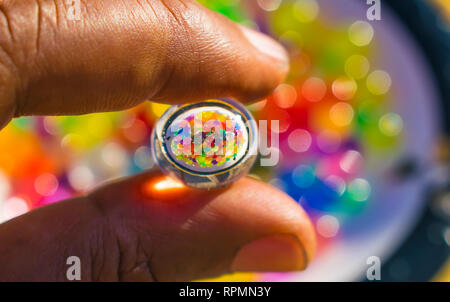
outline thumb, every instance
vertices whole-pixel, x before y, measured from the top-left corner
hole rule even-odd
[[[233,272],[276,272],[297,271],[305,269],[313,258],[315,247],[315,236],[313,227],[307,215],[297,203],[284,193],[273,187],[252,179],[244,178],[228,187],[209,191],[188,188],[159,173],[152,173],[135,176],[100,188],[91,193],[88,197],[107,215],[109,223],[122,246],[120,263],[134,269],[121,270],[128,272],[118,277],[124,280],[133,280],[146,274],[148,280],[169,281],[185,281],[216,276]],[[136,242],[141,250],[136,252]],[[136,266],[138,262],[146,265]]]
[[[315,247],[315,237],[313,228],[307,216],[298,204],[285,194],[266,184],[250,179],[242,179],[229,187],[210,191],[189,189],[156,172],[149,172],[105,185],[86,196],[47,206],[12,220],[0,226],[0,280],[45,281],[66,280],[66,258],[75,255],[81,259],[81,281],[184,281],[210,277],[237,271],[287,271],[304,269],[312,259]]]
[[[230,97],[243,101],[258,99],[269,93],[283,80],[288,68],[288,59],[285,51],[277,42],[253,30],[244,28],[190,0],[177,1],[171,0],[140,1],[136,0],[112,1],[107,0],[91,1],[82,1],[80,20],[68,20],[70,6],[62,0],[23,0],[19,1],[1,1],[0,7],[4,17],[0,25],[1,35],[7,38],[0,40],[0,80],[5,84],[0,92],[0,122],[8,120],[14,116],[31,115],[81,114],[92,112],[118,110],[131,107],[147,99],[170,103],[179,103],[219,97]]]

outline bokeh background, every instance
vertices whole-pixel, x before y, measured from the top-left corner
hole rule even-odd
[[[381,0],[381,21],[368,21],[366,0],[202,0],[202,4],[238,22],[266,33],[283,43],[290,52],[291,70],[285,83],[280,85],[270,97],[249,106],[256,119],[280,120],[280,128],[271,136],[280,138],[280,146],[271,151],[279,153],[280,161],[275,167],[254,167],[252,174],[288,193],[306,209],[314,223],[319,241],[317,258],[305,272],[280,274],[234,274],[215,279],[219,281],[343,281],[364,280],[369,256],[378,256],[382,262],[382,281],[416,281],[423,280],[450,281],[450,226],[449,160],[450,42],[450,0]],[[0,223],[34,209],[85,192],[103,181],[154,168],[150,152],[149,137],[154,123],[168,106],[147,102],[135,108],[124,112],[56,117],[31,117],[15,119],[0,134]]]

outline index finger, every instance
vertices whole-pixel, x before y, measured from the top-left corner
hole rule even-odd
[[[0,72],[8,90],[0,93],[0,123],[20,115],[67,115],[126,109],[148,99],[168,103],[182,103],[220,97],[231,97],[244,102],[261,98],[271,92],[284,78],[288,69],[288,59],[283,47],[270,38],[249,29],[245,29],[193,1],[139,1],[135,0],[117,1],[86,1],[82,7],[80,21],[68,20],[67,8],[63,0],[25,0],[1,2],[4,17],[0,29],[5,37],[0,46],[5,51],[0,54],[0,61],[6,68]]]

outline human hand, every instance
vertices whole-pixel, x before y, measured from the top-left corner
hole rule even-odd
[[[192,1],[160,0],[83,1],[81,21],[67,20],[65,1],[33,0],[11,1],[0,1],[0,129],[12,118],[25,115],[80,114],[124,109],[134,106],[147,99],[173,104],[220,97],[229,97],[245,102],[258,99],[270,93],[284,78],[288,70],[288,58],[282,47],[270,38],[240,26]],[[263,183],[247,178],[223,189],[204,191],[177,186],[157,172],[149,172],[102,186],[90,194],[36,210],[0,225],[0,280],[65,280],[67,257],[74,255],[81,259],[83,280],[159,280],[164,281],[198,279],[236,271],[284,271],[304,269],[313,257],[315,246],[314,231],[308,218],[299,205],[285,194]]]

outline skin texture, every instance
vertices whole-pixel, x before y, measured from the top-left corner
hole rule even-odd
[[[209,98],[230,97],[245,102],[260,99],[272,91],[284,78],[288,70],[287,56],[281,46],[263,35],[241,27],[193,1],[159,0],[123,0],[81,1],[82,15],[79,21],[68,20],[66,1],[32,0],[10,1],[0,0],[0,129],[14,117],[29,115],[81,114],[126,109],[148,100],[169,103],[191,102]],[[315,237],[312,225],[301,207],[287,195],[261,182],[245,178],[224,189],[201,191],[175,185],[158,172],[153,171],[104,185],[89,194],[36,210],[0,225],[0,281],[66,281],[67,257],[75,255],[81,259],[82,281],[181,281],[215,276],[235,271],[287,271],[304,269],[313,258],[315,247]]]

